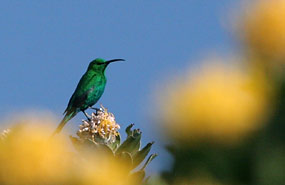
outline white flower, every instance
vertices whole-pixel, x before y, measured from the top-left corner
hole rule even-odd
[[[90,120],[83,120],[81,125],[79,127],[77,134],[80,138],[85,139],[91,139],[96,142],[99,142],[95,139],[98,138],[103,139],[104,143],[111,143],[115,142],[116,138],[119,134],[118,130],[120,129],[119,123],[118,125],[115,120],[115,116],[111,113],[108,112],[106,108],[104,108],[101,104],[101,109],[95,113],[92,113],[91,116]]]

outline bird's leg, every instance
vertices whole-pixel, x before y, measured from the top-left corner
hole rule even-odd
[[[84,111],[82,111],[86,117],[89,121],[91,120],[90,116]]]
[[[99,114],[97,114],[99,110],[100,111],[102,112],[102,109],[101,108],[91,107],[90,108],[96,111],[95,114],[97,115]]]

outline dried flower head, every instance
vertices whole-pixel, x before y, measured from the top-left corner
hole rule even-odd
[[[115,142],[116,138],[119,134],[118,130],[120,129],[120,125],[116,123],[115,118],[113,114],[108,112],[106,108],[104,108],[101,104],[101,108],[97,111],[96,112],[91,114],[91,118],[88,120],[83,120],[77,133],[78,136],[83,139],[91,139],[96,142],[99,143],[103,143],[107,144]]]

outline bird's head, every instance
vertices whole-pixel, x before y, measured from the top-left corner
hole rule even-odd
[[[88,69],[88,70],[101,71],[103,72],[110,63],[120,61],[126,61],[123,59],[119,59],[105,60],[101,58],[97,58],[91,62],[90,63]]]

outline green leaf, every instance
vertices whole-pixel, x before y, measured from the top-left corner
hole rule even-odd
[[[132,182],[136,182],[136,184],[141,184],[142,183],[145,176],[145,171],[143,170],[139,170],[139,171],[132,173],[129,178],[130,178]]]
[[[133,133],[131,129],[134,125],[135,124],[131,124],[126,128],[125,132],[126,132],[128,137],[133,135]]]
[[[91,148],[89,149],[93,148],[97,148],[97,146],[98,144],[90,139],[84,139],[82,143],[82,146],[87,148]]]
[[[84,156],[89,153],[91,152],[97,148],[97,144],[94,142],[88,139],[86,139],[82,140],[75,137],[70,136],[71,141],[73,144],[74,148]]]
[[[108,145],[112,150],[112,151],[116,151],[116,150],[120,145],[121,138],[119,133],[116,137],[116,138],[115,142]]]
[[[133,160],[130,153],[126,152],[123,152],[119,154],[115,157],[117,157],[119,161],[121,161],[124,165],[125,166],[126,166],[130,171],[133,164]]]
[[[102,138],[98,133],[93,135],[94,137],[94,141],[98,144],[105,144],[105,139],[103,138]]]
[[[144,170],[149,163],[156,157],[157,157],[157,154],[151,154],[147,160],[144,165],[141,169],[142,170]]]
[[[111,148],[108,146],[104,144],[98,144],[94,150],[95,153],[93,154],[98,155],[100,153],[107,155],[114,156],[114,154]]]
[[[147,185],[150,178],[150,176],[149,176],[147,177],[146,177],[142,184],[145,185]]]
[[[104,144],[99,144],[89,139],[87,139],[81,140],[75,137],[70,136],[70,138],[76,150],[80,152],[88,154],[93,153],[96,155],[99,155],[97,154],[101,153],[105,155],[109,155],[114,156],[114,154],[111,148]]]
[[[120,154],[122,152],[127,152],[133,155],[135,153],[139,150],[140,147],[141,133],[142,132],[138,133],[134,136],[131,136],[127,137],[127,138],[119,147],[116,152],[116,154]]]
[[[145,158],[147,156],[151,149],[151,147],[154,143],[155,142],[150,142],[152,143],[149,143],[142,149],[136,153],[134,154],[133,159],[134,160],[133,164],[133,168],[137,167]]]
[[[141,145],[141,139],[142,131],[141,133],[140,129],[135,129],[133,132],[133,137],[137,138],[137,142],[138,140],[137,144],[134,149],[131,153],[133,155],[140,149]]]
[[[97,144],[93,141],[89,139],[87,139],[81,140],[75,137],[71,136],[70,137],[71,141],[76,149],[82,151],[82,150],[86,150],[86,148],[93,148],[97,147]]]
[[[132,134],[135,138],[136,137],[141,134],[141,133],[140,129],[134,129]]]

